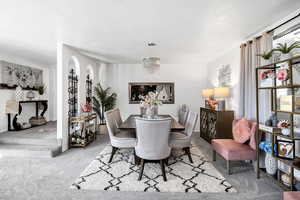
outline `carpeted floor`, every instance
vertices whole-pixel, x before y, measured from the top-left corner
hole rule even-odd
[[[90,164],[81,174],[79,178],[72,184],[72,188],[96,190],[119,191],[133,191],[156,192],[196,192],[200,193],[207,192],[213,193],[218,192],[237,192],[225,179],[222,174],[218,171],[201,151],[198,147],[194,146],[191,149],[192,158],[194,162],[190,163],[185,153],[181,150],[173,150],[168,162],[166,169],[167,182],[163,181],[162,174],[159,163],[146,163],[142,179],[141,182],[137,180],[139,175],[140,167],[135,165],[133,153],[133,149],[122,149],[118,150],[112,162],[108,163],[111,153],[111,146],[108,145]]]
[[[282,190],[267,177],[263,177],[257,180],[251,166],[241,165],[238,163],[234,163],[233,174],[229,176],[226,173],[226,163],[221,158],[217,157],[217,162],[212,163],[214,166],[237,191],[236,193],[185,193],[163,192],[115,192],[91,190],[78,190],[70,189],[70,186],[79,175],[91,162],[109,143],[108,136],[99,136],[96,141],[84,149],[72,149],[54,158],[32,158],[28,159],[14,158],[0,158],[0,200],[21,200],[28,199],[35,200],[62,199],[67,200],[72,199],[77,200],[81,199],[98,200],[156,200],[165,199],[180,200],[184,199],[191,200],[246,200],[282,200]],[[200,139],[197,133],[193,138],[194,143],[210,158],[211,152],[210,146],[204,141]]]

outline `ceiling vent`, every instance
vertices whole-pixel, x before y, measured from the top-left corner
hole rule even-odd
[[[143,59],[143,63],[144,67],[160,67],[160,58],[156,57],[148,57]]]

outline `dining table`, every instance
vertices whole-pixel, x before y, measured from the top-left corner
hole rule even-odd
[[[145,118],[147,118],[137,114],[131,114],[119,127],[119,129],[127,130],[131,130],[136,129],[136,124],[135,119],[138,117]],[[171,130],[172,132],[177,131],[182,131],[186,128],[183,125],[178,122],[170,115],[166,115],[168,114],[164,115],[160,115],[153,117],[159,119],[167,118],[171,118]]]

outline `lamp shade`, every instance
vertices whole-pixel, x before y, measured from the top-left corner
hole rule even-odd
[[[218,87],[220,88],[215,88],[214,91],[214,96],[216,97],[220,97],[220,98],[224,97],[228,97],[230,92],[229,93],[229,88],[225,87]]]
[[[9,100],[6,102],[5,113],[8,114],[17,114],[19,111],[19,106],[17,101],[13,100]]]
[[[205,89],[203,90],[202,91],[202,96],[205,97],[212,97],[214,94],[214,89]]]

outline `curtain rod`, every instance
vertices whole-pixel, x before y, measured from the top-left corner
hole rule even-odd
[[[275,27],[270,30],[266,31],[266,33],[269,33],[279,28],[284,25],[297,18],[300,16],[300,12],[299,14],[282,23]],[[258,39],[262,37],[262,35],[259,36],[254,39]]]

